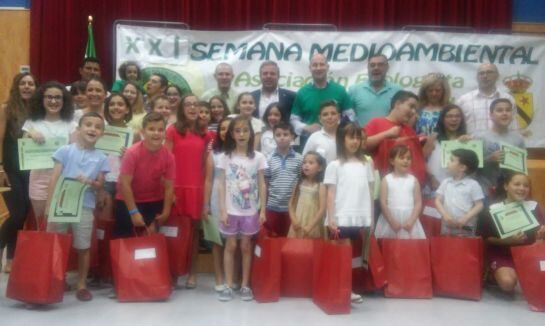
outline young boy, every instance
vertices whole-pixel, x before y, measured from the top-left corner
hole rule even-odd
[[[426,176],[426,168],[422,150],[417,136],[414,130],[408,125],[415,114],[418,104],[418,97],[413,93],[405,91],[399,91],[392,97],[390,112],[386,117],[380,117],[371,119],[364,128],[365,134],[367,135],[366,148],[371,154],[376,167],[382,176],[386,175],[390,171],[390,166],[388,157],[390,148],[399,143],[409,146],[412,155],[411,172],[419,181],[423,186]]]
[[[46,207],[50,207],[52,196],[57,182],[60,176],[76,179],[91,186],[84,195],[82,216],[79,223],[49,223],[47,229],[49,231],[66,233],[70,225],[73,237],[73,247],[78,250],[78,279],[76,296],[79,301],[88,301],[92,300],[92,294],[87,290],[86,281],[89,268],[91,238],[93,226],[93,212],[96,202],[96,192],[102,189],[104,182],[105,175],[109,170],[107,158],[103,153],[95,149],[95,144],[104,132],[104,120],[98,113],[90,112],[84,114],[79,121],[77,137],[76,142],[59,148],[53,155],[54,166],[48,192],[48,199]]]
[[[315,151],[325,158],[327,163],[329,163],[337,159],[336,140],[336,134],[340,119],[340,109],[335,101],[330,100],[321,103],[319,111],[319,119],[322,129],[312,134],[308,139],[303,150],[303,155],[310,151]]]
[[[524,140],[520,134],[516,131],[510,130],[509,127],[514,118],[514,110],[509,99],[503,98],[499,98],[491,102],[490,109],[490,116],[492,123],[492,129],[478,133],[475,137],[483,140],[484,160],[484,166],[479,179],[487,197],[494,192],[490,191],[496,186],[501,173],[500,172],[499,163],[503,158],[501,147],[502,143],[514,146],[521,148],[525,148]]]
[[[483,201],[484,195],[479,183],[468,176],[475,172],[478,166],[478,159],[476,154],[470,150],[462,149],[453,150],[447,169],[450,176],[442,182],[437,190],[435,199],[436,207],[442,216],[441,235],[475,236],[477,221],[477,216],[483,208]]]
[[[164,223],[169,217],[173,200],[173,183],[175,176],[175,165],[173,155],[164,145],[166,122],[161,114],[153,112],[146,115],[143,120],[143,140],[130,147],[125,153],[122,161],[119,180],[117,185],[116,206],[116,217],[115,234],[120,237],[129,237],[134,235],[134,227],[147,227],[152,232],[156,232],[158,225]]]
[[[291,148],[291,144],[296,136],[292,125],[285,122],[281,122],[273,128],[274,137],[277,147],[275,151],[268,160],[268,164],[269,168],[265,170],[265,176],[268,182],[268,196],[266,208],[266,221],[263,225],[271,236],[285,237],[289,231],[290,223],[290,219],[288,209],[288,203],[301,172],[302,162],[302,156]]]

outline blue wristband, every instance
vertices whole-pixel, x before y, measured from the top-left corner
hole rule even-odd
[[[128,213],[131,215],[135,215],[133,214],[139,213],[139,212],[138,208],[134,208],[136,209],[129,210]]]

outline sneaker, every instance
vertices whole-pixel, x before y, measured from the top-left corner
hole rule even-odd
[[[214,290],[218,293],[220,293],[224,291],[227,287],[225,284],[221,284],[219,285],[215,285]]]
[[[230,301],[233,299],[233,292],[230,288],[226,286],[224,290],[220,293],[219,294],[219,298],[218,296],[219,301],[225,302]]]
[[[241,290],[241,285],[239,284],[233,284],[232,289],[233,291],[237,291],[237,292]]]
[[[351,302],[354,303],[359,304],[364,302],[362,301],[364,301],[362,296],[358,294],[354,293],[351,293]]]
[[[240,295],[242,300],[245,301],[252,301],[254,298],[252,291],[249,287],[242,287],[240,290]]]

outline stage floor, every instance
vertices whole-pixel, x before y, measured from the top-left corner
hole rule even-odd
[[[52,306],[30,309],[15,301],[4,297],[8,274],[0,274],[0,325],[74,325],[197,325],[272,325],[277,326],[300,325],[402,325],[406,326],[413,325],[492,325],[496,326],[509,325],[545,325],[545,313],[531,312],[519,291],[514,300],[510,300],[492,289],[485,290],[482,300],[478,302],[441,298],[426,300],[386,299],[379,295],[366,296],[364,304],[354,305],[350,315],[329,316],[324,313],[308,299],[281,298],[278,303],[259,304],[255,302],[243,302],[237,296],[233,301],[225,303],[218,301],[213,289],[213,277],[209,274],[200,275],[198,288],[194,290],[175,290],[168,302],[148,303],[120,303],[107,297],[110,289],[93,289],[94,299],[86,303],[77,301],[74,292],[67,292],[63,303]]]

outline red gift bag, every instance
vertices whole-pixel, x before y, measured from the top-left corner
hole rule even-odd
[[[435,294],[440,295],[464,299],[477,300],[481,299],[483,273],[483,242],[481,238],[456,237],[434,237],[430,239],[431,253],[431,264],[433,280],[433,289]]]
[[[312,279],[313,271],[314,245],[319,240],[307,239],[284,238],[281,252],[281,292],[282,296],[291,297],[312,297],[312,291],[313,283]]]
[[[172,289],[167,250],[167,246],[165,238],[162,234],[155,234],[147,236],[117,239],[110,242],[111,259],[115,290],[119,301],[123,302],[134,301],[149,301],[166,300],[170,296]]]
[[[363,247],[362,249],[363,240],[353,241],[352,244],[352,287],[354,292],[359,293],[371,292],[375,290],[383,288],[386,284],[386,274],[384,264],[384,260],[376,239],[372,234],[368,240],[367,238],[367,266],[364,266]]]
[[[270,238],[260,235],[254,248],[254,255],[252,260],[251,279],[252,288],[255,300],[260,303],[273,302],[278,302],[280,295],[281,271],[281,253],[282,239],[274,238]]]
[[[6,297],[32,304],[50,304],[62,302],[65,288],[65,275],[67,268],[69,250],[72,242],[72,236],[65,234],[53,233],[34,231],[19,231],[16,247],[16,254],[12,263],[12,267],[7,286]]]
[[[191,262],[192,236],[193,238],[192,220],[188,217],[172,214],[164,225],[159,228],[159,233],[162,233],[166,238],[171,274],[177,276],[182,276],[188,274]]]
[[[429,240],[425,239],[382,239],[382,249],[385,265],[386,275],[388,283],[385,289],[385,297],[410,298],[432,298],[432,276],[431,274]]]
[[[423,209],[422,213],[420,217],[420,221],[425,233],[426,237],[429,238],[441,235],[441,219],[442,217],[439,212],[436,208],[435,203],[435,198],[429,198],[424,200],[423,201]]]
[[[96,222],[96,234],[98,257],[98,263],[97,272],[99,276],[105,279],[108,279],[112,277],[111,263],[110,256],[110,241],[112,238],[115,221],[111,220],[107,220],[98,219]]]
[[[327,314],[346,314],[350,313],[351,303],[352,281],[352,248],[349,240],[339,240],[319,242],[315,243],[314,254],[314,262],[313,285],[312,294],[313,302]]]
[[[516,246],[511,248],[511,251],[515,265],[516,272],[524,295],[528,303],[531,310],[536,311],[545,311],[545,243],[537,243],[527,246]]]

